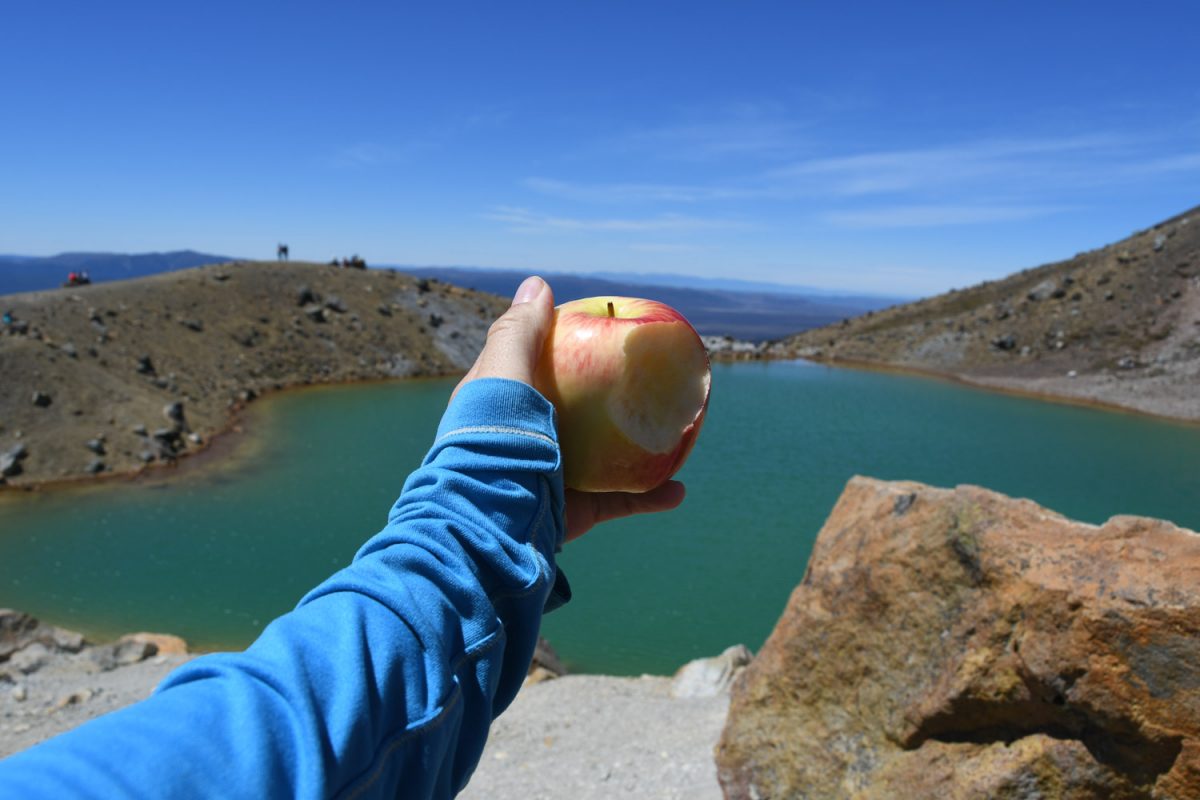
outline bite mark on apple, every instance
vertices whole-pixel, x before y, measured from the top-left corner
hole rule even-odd
[[[697,421],[705,406],[711,381],[704,349],[687,346],[696,335],[686,322],[676,322],[665,325],[635,327],[625,338],[624,347],[626,358],[632,367],[620,379],[620,384],[609,394],[609,409],[613,420],[624,435],[651,453],[669,453],[677,447],[684,432]]]

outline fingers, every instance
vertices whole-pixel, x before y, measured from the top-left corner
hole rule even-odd
[[[553,293],[547,283],[539,277],[533,276],[526,279],[517,290],[510,308],[491,325],[484,348],[474,364],[456,388],[454,394],[466,383],[477,378],[490,377],[508,378],[532,385],[536,364],[554,318]]]
[[[597,524],[607,521],[640,514],[666,511],[676,508],[683,502],[686,492],[684,485],[677,481],[669,481],[649,492],[641,493],[612,492],[606,493],[588,493],[568,491],[566,498],[566,540],[570,541],[581,536]]]

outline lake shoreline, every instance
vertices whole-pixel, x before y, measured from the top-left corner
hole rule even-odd
[[[1119,413],[1192,427],[1200,427],[1200,413],[1185,415],[1153,411],[1094,396],[1078,396],[1029,388],[1021,385],[1028,380],[1017,377],[978,376],[962,373],[946,372],[930,368],[864,359],[849,359],[845,358],[825,359],[817,357],[797,358],[790,356],[761,360],[800,360],[829,367],[851,369],[877,373],[903,375],[932,379],[995,394],[1024,398],[1061,405]]]
[[[222,426],[206,433],[201,442],[178,454],[174,462],[144,465],[127,470],[106,472],[93,475],[80,474],[16,484],[0,482],[0,503],[5,497],[33,493],[68,491],[112,484],[125,484],[182,478],[180,473],[221,468],[215,461],[235,450],[253,444],[252,438],[240,442],[235,437],[255,435],[248,430],[252,416],[263,411],[264,404],[292,394],[342,388],[417,383],[462,378],[466,371],[456,371],[444,374],[403,377],[375,377],[315,383],[297,383],[267,390],[230,409],[229,416]]]
[[[260,411],[260,401],[270,401],[299,392],[352,387],[445,380],[462,377],[466,371],[455,371],[444,374],[394,378],[384,377],[354,378],[316,383],[297,383],[267,390],[232,408],[224,425],[204,436],[202,442],[179,454],[174,464],[148,464],[134,469],[89,475],[77,475],[13,484],[0,483],[0,503],[4,497],[26,493],[68,491],[111,484],[125,484],[158,479],[173,480],[184,470],[217,469],[221,466],[212,462],[225,456],[233,449],[252,444],[250,440],[234,441],[233,436],[254,436],[246,430],[248,415]],[[1030,388],[1021,385],[1024,379],[1013,377],[980,376],[942,371],[930,368],[864,359],[801,357],[774,354],[768,349],[750,359],[742,355],[711,354],[714,362],[725,364],[744,363],[748,361],[778,362],[801,361],[827,367],[925,378],[995,394],[1029,399],[1061,405],[1118,413],[1192,427],[1200,427],[1200,414],[1190,416],[1149,410],[1094,396],[1075,396]]]

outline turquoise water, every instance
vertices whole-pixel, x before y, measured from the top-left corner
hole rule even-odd
[[[575,590],[575,601],[545,619],[544,633],[575,668],[609,673],[670,672],[689,658],[716,653],[736,641],[759,647],[804,571],[813,539],[848,478],[856,473],[947,486],[969,482],[1035,500],[1071,517],[1097,523],[1118,512],[1158,516],[1200,530],[1200,427],[992,394],[927,379],[780,362],[716,366],[710,413],[696,449],[681,476],[690,490],[685,506],[669,514],[610,523],[569,546],[560,558]],[[380,528],[404,478],[423,456],[454,381],[423,381],[293,392],[260,404],[248,421],[250,446],[162,480],[6,497],[0,504],[0,606],[17,607],[100,636],[145,628],[179,633],[200,648],[245,646],[271,617],[287,610],[313,585],[349,560],[363,539]]]

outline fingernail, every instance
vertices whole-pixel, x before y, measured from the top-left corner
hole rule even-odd
[[[544,285],[542,279],[536,276],[532,276],[525,279],[518,289],[512,301],[512,305],[522,304],[530,301],[537,297]]]

